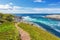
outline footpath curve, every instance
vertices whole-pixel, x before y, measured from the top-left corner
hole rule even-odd
[[[19,23],[15,23],[15,27],[17,28],[20,35],[21,40],[31,40],[29,33],[28,33],[18,26]]]

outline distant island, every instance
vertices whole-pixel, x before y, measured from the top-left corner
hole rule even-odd
[[[47,15],[44,17],[52,19],[60,20],[60,15],[56,14],[57,15]]]

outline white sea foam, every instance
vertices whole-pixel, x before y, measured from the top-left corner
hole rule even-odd
[[[59,32],[60,32],[60,30],[57,28],[55,27],[60,27],[60,22],[54,22],[50,20],[51,21],[46,21],[35,19],[37,18],[32,18],[28,16],[26,16],[22,18],[24,19],[22,20],[34,22],[39,22],[49,26],[50,27],[55,30]]]
[[[26,16],[22,18],[24,19],[23,20],[27,21],[38,22],[39,22],[37,19],[29,17],[30,16]]]
[[[55,30],[60,33],[60,30],[56,29],[53,30]]]

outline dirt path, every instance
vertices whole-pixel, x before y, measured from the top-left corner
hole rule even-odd
[[[28,33],[18,26],[19,23],[15,23],[15,25],[19,32],[21,36],[21,38],[20,36],[21,40],[30,40],[30,35]]]

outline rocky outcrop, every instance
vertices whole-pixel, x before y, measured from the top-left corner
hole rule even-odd
[[[48,15],[44,17],[52,19],[60,20],[60,15]]]

